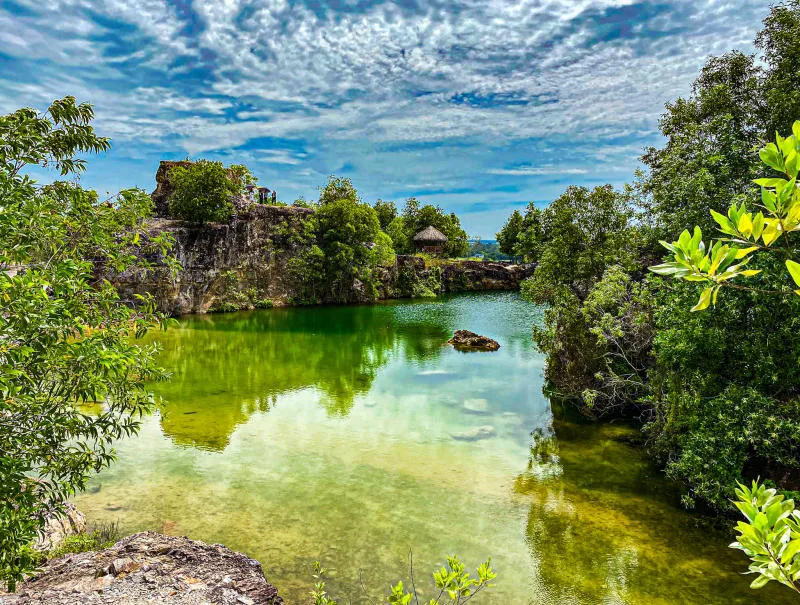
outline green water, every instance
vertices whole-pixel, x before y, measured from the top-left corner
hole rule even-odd
[[[789,592],[776,587],[750,592],[744,556],[727,548],[731,536],[699,527],[698,520],[680,509],[675,492],[627,439],[637,432],[623,426],[575,424],[556,414],[541,392],[543,359],[530,342],[530,327],[539,311],[510,293],[461,296],[429,302],[399,302],[370,306],[297,308],[186,318],[178,328],[157,336],[164,344],[163,362],[175,372],[173,381],[154,387],[165,408],[162,414],[147,420],[139,437],[118,443],[119,462],[99,476],[76,502],[92,521],[118,521],[125,532],[153,529],[223,544],[257,558],[288,603],[307,603],[314,560],[321,560],[331,571],[331,592],[365,604],[358,586],[359,569],[370,593],[380,596],[390,580],[407,579],[409,547],[413,548],[417,583],[431,596],[426,574],[453,551],[473,565],[490,554],[500,575],[497,587],[477,602],[498,604],[625,603],[789,603]],[[459,353],[443,344],[460,327],[493,336],[503,345],[497,353]],[[471,433],[483,426],[483,439]]]

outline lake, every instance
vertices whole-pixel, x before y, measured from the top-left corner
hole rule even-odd
[[[587,424],[552,406],[542,392],[544,358],[531,343],[530,328],[541,312],[514,293],[494,293],[360,306],[289,308],[183,318],[179,327],[152,336],[163,343],[163,363],[173,371],[173,381],[153,385],[162,412],[145,420],[140,436],[117,443],[118,462],[95,478],[76,502],[92,523],[117,521],[125,533],[150,529],[223,544],[260,560],[268,580],[277,586],[287,603],[308,603],[315,560],[329,569],[328,588],[344,602],[367,603],[358,576],[374,598],[384,594],[389,583],[408,578],[408,549],[413,549],[415,579],[422,596],[433,597],[429,573],[456,552],[472,569],[489,555],[499,575],[496,587],[472,602],[499,604],[674,604],[790,603],[791,592],[778,586],[750,591],[746,556],[727,547],[733,535],[708,529],[700,518],[680,509],[678,492],[631,442],[639,432],[623,424]],[[493,336],[502,346],[496,353],[461,353],[444,344],[457,328]]]

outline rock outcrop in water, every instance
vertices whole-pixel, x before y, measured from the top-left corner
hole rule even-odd
[[[88,603],[116,604],[163,603],[187,605],[214,603],[221,605],[281,605],[283,601],[276,588],[266,581],[259,562],[219,545],[212,545],[182,537],[173,537],[151,532],[143,532],[124,538],[112,547],[101,551],[67,555],[47,562],[41,574],[19,586],[15,594],[0,593],[1,605],[74,605]]]
[[[455,348],[462,351],[497,351],[500,347],[498,342],[488,337],[484,336],[465,330],[457,330],[452,338],[447,342]]]

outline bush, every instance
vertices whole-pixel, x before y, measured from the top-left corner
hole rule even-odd
[[[226,222],[233,216],[234,208],[232,197],[242,193],[244,184],[249,182],[240,165],[226,169],[221,162],[201,160],[188,166],[175,166],[168,172],[173,189],[169,202],[170,213],[176,218],[194,223],[219,222]]]

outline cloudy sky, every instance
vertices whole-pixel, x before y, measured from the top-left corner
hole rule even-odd
[[[69,94],[95,105],[99,133],[112,137],[113,151],[91,164],[83,184],[105,191],[136,185],[151,191],[158,160],[203,157],[250,165],[262,184],[277,190],[286,202],[300,195],[313,200],[329,174],[351,177],[364,198],[402,200],[413,195],[458,213],[469,234],[491,238],[513,208],[554,199],[568,184],[624,183],[630,179],[642,147],[659,142],[657,123],[665,102],[688,92],[691,81],[707,57],[735,48],[748,51],[769,5],[769,0],[676,0],[659,2],[624,0],[439,0],[388,2],[361,0],[47,0],[4,0],[0,5],[0,111],[5,113],[22,106],[45,108],[50,100]]]

